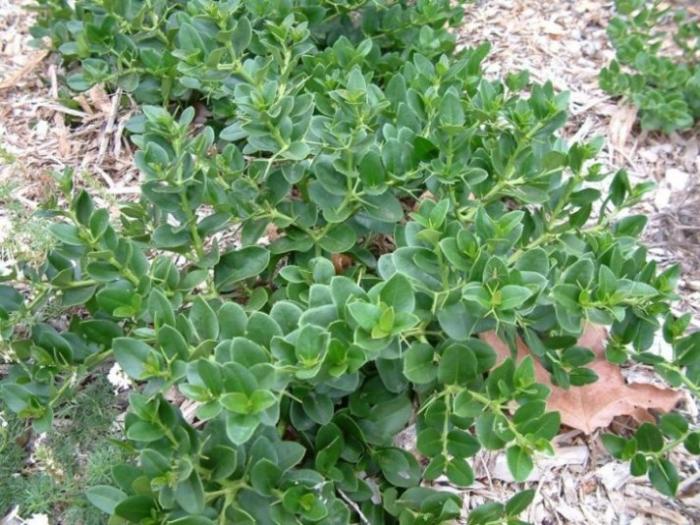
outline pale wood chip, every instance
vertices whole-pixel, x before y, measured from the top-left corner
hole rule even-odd
[[[18,87],[19,82],[24,79],[45,59],[48,54],[47,50],[42,50],[33,53],[22,67],[12,73],[6,78],[0,81],[0,90]]]
[[[614,149],[623,153],[629,137],[637,118],[637,108],[630,105],[620,105],[612,116],[609,125],[609,140]]]

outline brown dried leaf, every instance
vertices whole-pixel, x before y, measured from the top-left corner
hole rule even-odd
[[[207,106],[200,101],[197,101],[194,106],[196,113],[193,122],[193,126],[196,128],[200,128],[207,124],[209,118],[212,114],[207,107]]]
[[[269,223],[266,227],[265,232],[265,236],[272,242],[280,238],[281,236],[280,232],[277,226],[273,223]]]
[[[681,393],[667,388],[662,388],[649,384],[638,383],[626,384],[618,366],[608,362],[604,356],[605,330],[599,326],[588,325],[578,342],[579,346],[590,348],[596,354],[596,358],[588,367],[595,371],[599,378],[595,383],[566,390],[552,384],[548,371],[535,359],[535,373],[537,381],[548,386],[552,390],[547,405],[548,410],[560,412],[562,423],[589,434],[598,428],[607,427],[617,416],[630,416],[639,421],[650,419],[649,410],[665,412],[672,410],[681,398]],[[501,359],[511,356],[508,346],[493,332],[488,332],[481,335],[482,339],[491,345]],[[517,340],[517,358],[518,362],[531,354],[522,340]]]
[[[84,113],[92,116],[95,112],[83,93],[77,95],[73,98],[80,106]]]
[[[335,271],[336,275],[342,274],[345,270],[351,266],[353,261],[352,257],[347,254],[340,253],[338,254],[332,254],[331,258]]]
[[[426,190],[420,195],[418,197],[409,208],[410,208],[410,211],[418,211],[423,201],[428,200],[436,201],[436,198],[434,194],[428,190]]]
[[[104,114],[110,114],[112,110],[112,101],[101,84],[95,84],[87,93],[92,104],[98,111]]]

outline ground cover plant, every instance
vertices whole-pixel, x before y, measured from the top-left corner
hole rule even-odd
[[[4,414],[7,419],[0,429],[0,510],[5,516],[9,509],[18,508],[24,516],[41,515],[51,516],[51,523],[90,524],[104,523],[104,514],[87,500],[86,493],[90,487],[111,482],[111,470],[115,463],[126,460],[129,456],[118,443],[111,441],[120,437],[114,422],[120,411],[110,384],[104,376],[95,373],[84,387],[56,410],[56,425],[48,432],[33,441],[31,431],[21,417],[9,411]]]
[[[551,439],[559,432],[560,414],[547,410],[548,388],[536,379],[536,364],[546,369],[554,386],[573,389],[596,381],[593,351],[576,343],[589,323],[610,327],[605,358],[619,366],[636,361],[651,365],[672,386],[684,385],[698,394],[700,339],[686,331],[690,317],[674,318],[670,310],[678,268],[659,271],[638,240],[646,218],[628,211],[650,187],[632,185],[624,171],[609,174],[594,160],[602,142],[567,144],[557,132],[566,122],[567,96],[530,82],[525,72],[490,81],[480,71],[489,46],[457,51],[450,29],[462,12],[445,1],[390,2],[126,1],[40,2],[36,37],[48,36],[66,61],[68,89],[83,90],[98,82],[132,96],[142,107],[129,126],[143,180],[140,200],[123,203],[117,213],[102,207],[66,173],[60,181],[63,194],[42,208],[56,243],[41,263],[19,262],[0,287],[0,328],[12,366],[0,389],[3,404],[42,432],[51,429],[57,411],[107,362],[116,361],[134,383],[120,443],[127,461],[113,466],[111,480],[89,488],[86,497],[114,523],[169,524],[365,523],[439,524],[460,516],[460,498],[429,483],[443,475],[457,487],[468,487],[475,479],[469,459],[481,449],[504,450],[514,479],[524,482],[533,469],[533,455],[552,453]],[[669,413],[627,435],[605,435],[607,449],[669,496],[677,491],[678,475],[667,455],[676,445],[698,454],[700,435],[678,413]],[[525,490],[506,503],[494,502],[470,512],[469,523],[516,523],[535,493]],[[397,447],[393,437],[415,423],[417,453]],[[659,329],[674,351],[667,359],[649,351]],[[484,337],[495,332],[514,352],[501,359]],[[197,403],[195,418],[185,417],[173,400],[175,393]],[[516,361],[514,349],[521,338],[532,354]]]
[[[660,131],[667,133],[692,128],[700,115],[700,23],[697,18],[689,16],[687,11],[656,0],[616,0],[615,4],[618,15],[609,23],[608,34],[616,51],[616,59],[600,73],[600,85],[608,93],[628,99],[639,109],[641,128]],[[670,50],[664,44],[670,32],[674,45]]]

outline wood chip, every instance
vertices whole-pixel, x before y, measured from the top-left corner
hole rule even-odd
[[[19,82],[24,79],[45,59],[48,54],[47,50],[42,50],[36,52],[30,56],[25,64],[19,69],[10,74],[8,77],[0,81],[0,90],[18,87]]]

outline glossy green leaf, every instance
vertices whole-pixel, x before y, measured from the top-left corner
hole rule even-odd
[[[509,470],[516,481],[525,481],[529,476],[533,468],[533,464],[532,459],[528,451],[517,445],[507,448],[506,457]]]

